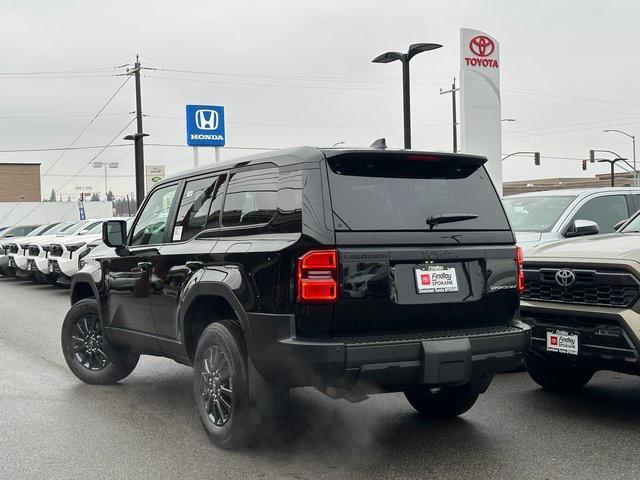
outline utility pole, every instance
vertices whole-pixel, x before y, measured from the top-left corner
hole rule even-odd
[[[144,169],[143,139],[147,134],[143,133],[142,124],[142,119],[143,115],[142,110],[141,92],[140,71],[142,68],[137,54],[133,70],[128,70],[127,74],[134,75],[135,82],[136,110],[137,129],[135,134],[125,136],[124,140],[134,140],[135,160],[135,173],[136,195],[136,205],[140,206],[144,198],[145,192],[144,178],[145,174]]]
[[[144,197],[144,161],[143,146],[142,105],[141,97],[140,64],[138,55],[136,55],[136,61],[134,70],[134,74],[136,95],[136,115],[137,133],[135,141],[135,168],[136,196],[137,206],[140,206]]]
[[[457,153],[458,150],[457,145],[457,117],[456,96],[456,92],[460,90],[459,88],[456,88],[455,77],[452,83],[451,89],[446,91],[440,90],[440,95],[451,93],[452,97],[452,117],[453,123],[452,127],[453,141],[453,153]]]

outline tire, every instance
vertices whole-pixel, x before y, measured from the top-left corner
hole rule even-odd
[[[34,276],[33,278],[36,283],[41,284],[47,284],[49,283],[46,276],[40,272],[38,271],[39,272],[34,272]]]
[[[129,375],[135,369],[140,356],[124,348],[118,348],[111,345],[103,334],[99,318],[99,308],[96,299],[84,299],[73,305],[67,314],[63,323],[61,333],[61,341],[64,357],[69,368],[75,376],[85,383],[103,385],[116,383]]]
[[[475,403],[479,395],[471,390],[470,384],[460,385],[462,386],[450,387],[444,387],[439,391],[435,393],[428,391],[406,391],[405,395],[411,406],[423,415],[429,418],[451,418],[456,417],[468,411]]]
[[[529,374],[534,381],[546,390],[561,393],[575,393],[584,387],[591,379],[596,371],[592,369],[581,367],[564,365],[528,353],[526,360],[527,367]]]
[[[242,334],[238,325],[232,321],[224,320],[207,326],[199,339],[194,361],[193,374],[193,389],[197,413],[211,441],[216,445],[222,448],[232,449],[240,447],[250,440],[254,421],[248,378],[248,367],[246,350]]]

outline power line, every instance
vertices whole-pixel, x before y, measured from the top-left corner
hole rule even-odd
[[[610,113],[626,115],[637,115],[637,112],[632,112],[626,111],[626,112],[606,110],[594,109],[589,108],[577,107],[567,105],[551,104],[539,102],[533,102],[529,101],[503,97],[503,100],[510,102],[521,103],[535,105],[546,106],[556,108],[561,108],[574,110],[585,111],[589,111],[601,113]]]
[[[114,147],[126,147],[131,145],[129,144],[114,144],[110,145],[81,146],[75,147],[38,147],[28,148],[6,149],[0,150],[0,153],[18,153],[37,152],[60,151],[69,151],[78,150],[97,149],[107,147],[113,148]]]
[[[44,71],[32,71],[10,72],[0,72],[0,76],[7,75],[9,76],[14,75],[39,75],[62,74],[93,73],[103,71],[111,71],[121,67],[87,67],[89,68],[75,69],[66,70]]]
[[[227,146],[226,144],[223,148],[230,150],[252,150],[263,151],[280,150],[282,147],[251,147],[231,146]],[[144,144],[148,146],[161,147],[173,147],[194,148],[184,144],[172,144],[150,143]]]
[[[67,118],[82,118],[95,116],[92,112],[91,114],[69,114],[47,115],[0,115],[0,119],[14,120],[15,119],[44,119]],[[104,113],[103,116],[117,116],[128,115],[133,112],[116,112],[114,113]]]
[[[78,177],[82,171],[86,168],[116,140],[133,122],[137,118],[133,117],[97,154],[91,158],[91,160],[81,168],[64,183],[57,187],[53,187],[53,190],[59,192],[74,179]],[[41,201],[35,208],[30,211],[16,222],[13,224],[18,224],[33,213],[44,204]],[[0,221],[4,220],[5,216]]]
[[[250,122],[227,122],[227,124],[232,125],[264,126],[273,127],[280,127],[321,128],[402,128],[402,125],[393,124],[381,125],[350,125],[328,124],[300,124],[272,123]],[[146,114],[143,116],[151,118],[186,121],[185,117],[158,115],[152,115]],[[437,123],[433,124],[414,124],[413,127],[423,127],[448,126],[448,123]]]
[[[392,89],[396,89],[396,87],[392,85],[387,86],[371,87],[355,86],[351,87],[322,85],[317,86],[305,85],[283,84],[261,83],[237,82],[218,80],[207,80],[187,78],[168,77],[157,75],[143,75],[148,78],[173,81],[177,81],[203,83],[220,84],[242,86],[269,87],[278,88],[312,89],[317,90],[354,90],[385,91]],[[423,88],[421,91],[425,91]]]
[[[567,94],[556,92],[550,92],[542,90],[528,89],[518,88],[520,87],[503,86],[502,88],[506,90],[510,90],[515,93],[523,95],[532,95],[573,100],[586,101],[597,103],[617,104],[626,105],[640,105],[638,102],[619,101],[594,97],[590,97]]]
[[[73,175],[64,183],[58,187],[58,191],[64,187],[74,179],[81,172],[86,168],[106,150],[115,140],[119,138],[122,134],[136,119],[134,116],[105,146],[95,155],[89,160],[89,162],[79,169],[77,173]]]
[[[351,76],[347,77],[341,76],[339,77],[314,74],[261,74],[200,71],[180,69],[154,68],[145,67],[143,69],[175,73],[179,73],[196,75],[217,76],[269,79],[280,79],[302,81],[320,81],[329,82],[352,83],[366,83],[386,83],[390,82],[396,85],[397,81],[395,77],[359,77]],[[451,77],[418,77],[422,79],[439,80]],[[414,83],[424,83],[417,79]],[[426,83],[424,84],[438,85],[438,83]]]
[[[129,80],[129,76],[125,80],[118,88],[109,98],[106,102],[98,111],[84,128],[80,132],[69,145],[68,147],[72,147],[78,140],[89,128],[95,121],[98,117],[106,108],[110,103],[122,89],[126,84]],[[62,152],[53,162],[47,169],[44,173],[46,175],[68,151],[68,149]]]

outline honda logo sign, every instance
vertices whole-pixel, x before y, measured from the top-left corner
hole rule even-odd
[[[187,146],[225,146],[224,107],[220,106],[196,105],[186,105]]]
[[[196,125],[198,129],[203,130],[217,130],[219,122],[219,117],[217,111],[211,110],[200,109],[195,112]]]

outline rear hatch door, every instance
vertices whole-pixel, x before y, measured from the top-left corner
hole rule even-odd
[[[331,335],[370,334],[485,327],[510,323],[518,305],[514,238],[497,193],[483,165],[484,157],[425,153],[385,152],[350,152],[326,158],[333,220],[340,260],[340,297],[335,307]]]

